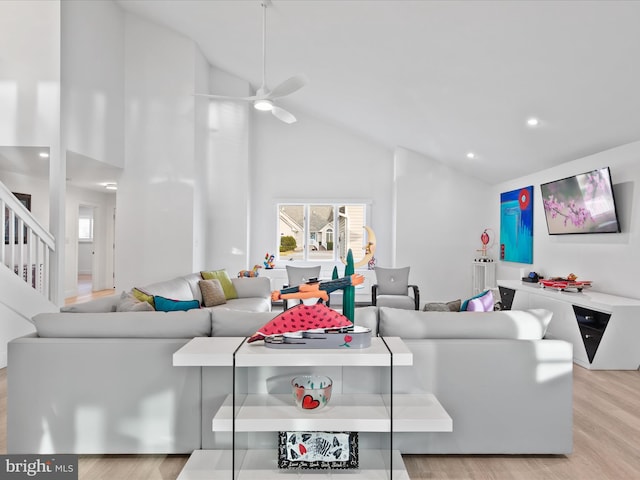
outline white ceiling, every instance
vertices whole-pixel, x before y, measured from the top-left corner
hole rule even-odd
[[[306,112],[370,138],[391,149],[401,145],[493,183],[517,177],[636,140],[640,140],[640,2],[592,1],[457,1],[273,0],[267,15],[267,84],[271,87],[294,74],[303,73],[310,77],[309,85],[279,103],[293,112]],[[117,2],[126,9],[193,38],[211,64],[249,81],[256,89],[261,83],[261,39],[262,11],[259,0],[236,1],[124,0]],[[525,122],[530,115],[540,118],[540,126],[532,130]],[[465,158],[468,151],[476,152],[477,159]]]
[[[114,191],[105,189],[105,183],[116,183],[120,177],[122,169],[68,150],[66,158],[66,180],[68,185],[106,193],[115,193]],[[3,171],[49,180],[49,159],[41,157],[40,153],[49,154],[49,147],[4,146],[0,146],[0,172]]]

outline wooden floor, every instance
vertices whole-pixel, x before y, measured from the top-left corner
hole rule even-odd
[[[114,288],[103,290],[93,291],[92,286],[92,275],[80,274],[78,276],[77,292],[76,296],[65,298],[65,305],[68,305],[77,303],[81,303],[105,296],[113,295],[115,292]]]
[[[590,371],[575,365],[574,372],[574,453],[568,456],[518,456],[408,455],[404,458],[411,480],[597,480],[640,480],[640,371]],[[79,456],[79,480],[175,480],[187,459],[181,455],[152,455],[96,456]],[[0,369],[0,453],[6,453],[6,369]]]

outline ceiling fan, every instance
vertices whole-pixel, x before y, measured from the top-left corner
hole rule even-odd
[[[276,105],[274,101],[279,98],[292,94],[307,84],[308,80],[306,76],[302,74],[293,76],[282,82],[272,89],[267,88],[266,83],[266,13],[267,7],[271,4],[271,0],[263,0],[261,4],[263,12],[262,73],[262,83],[255,95],[246,97],[239,97],[209,94],[194,94],[197,96],[202,96],[217,99],[235,100],[252,102],[254,107],[258,110],[265,111],[271,111],[274,116],[287,124],[291,124],[297,121],[296,117],[285,109]]]

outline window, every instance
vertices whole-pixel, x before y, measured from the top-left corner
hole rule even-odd
[[[366,204],[330,204],[278,204],[278,210],[279,260],[331,261],[335,262],[345,258],[350,248],[356,261],[364,256],[365,246]]]
[[[89,240],[93,240],[93,218],[86,218],[80,217],[78,225],[79,229],[78,230],[78,236],[79,240],[83,240],[87,241]]]

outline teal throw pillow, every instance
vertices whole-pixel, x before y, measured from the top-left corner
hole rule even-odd
[[[170,299],[160,296],[154,296],[154,302],[156,311],[162,311],[166,312],[175,311],[185,311],[193,309],[200,309],[200,304],[198,300],[182,300],[184,301]]]

